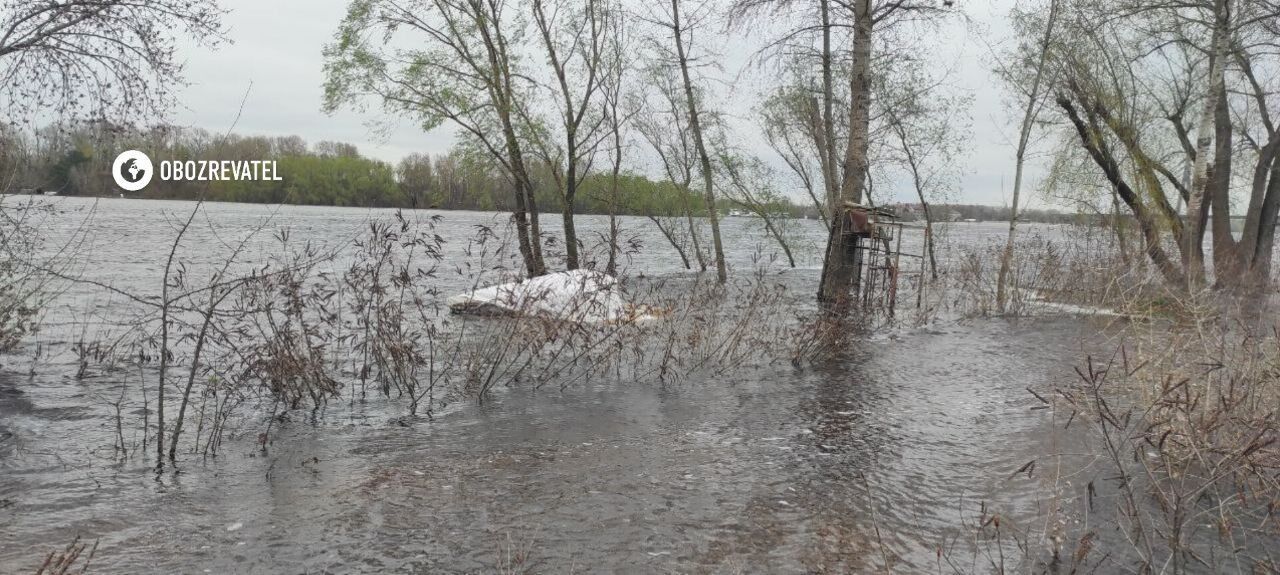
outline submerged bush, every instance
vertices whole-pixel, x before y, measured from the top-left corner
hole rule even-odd
[[[51,206],[31,200],[25,202],[0,199],[0,352],[10,351],[38,328],[40,311],[44,304],[55,295],[56,269],[60,263],[74,255],[73,244],[75,237],[59,250],[58,255],[44,262],[38,252],[44,241],[40,226],[44,218],[52,214]]]

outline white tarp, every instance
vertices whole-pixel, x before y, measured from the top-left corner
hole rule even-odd
[[[487,287],[449,298],[447,302],[452,312],[500,315],[532,315],[549,317],[580,323],[607,323],[638,320],[637,309],[624,301],[615,277],[600,272],[585,270],[552,273],[516,282]]]

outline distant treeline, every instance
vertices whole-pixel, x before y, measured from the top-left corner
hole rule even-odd
[[[84,124],[76,128],[47,127],[30,134],[0,130],[0,191],[7,193],[53,192],[65,196],[115,196],[120,194],[109,171],[118,152],[134,148],[145,152],[158,166],[160,161],[219,160],[243,161],[275,160],[281,177],[280,181],[153,181],[144,191],[126,196],[162,199],[198,199],[253,203],[513,211],[511,184],[500,169],[481,156],[455,150],[443,155],[411,154],[395,165],[362,156],[354,144],[326,141],[309,144],[298,136],[271,137],[214,134],[202,129],[157,128],[143,131],[129,130],[103,124]],[[706,214],[702,198],[667,180],[655,180],[633,173],[623,173],[619,179],[619,214],[671,217],[683,215],[687,206],[696,215]],[[608,214],[611,176],[595,172],[585,179],[574,206],[575,214]],[[955,204],[933,206],[936,220],[1008,220],[1009,208]],[[539,184],[538,201],[544,212],[559,212],[561,199],[549,173],[534,172]],[[779,197],[762,209],[773,214],[817,219],[817,210]],[[1049,210],[1022,210],[1023,220],[1059,223],[1073,221],[1075,215]],[[895,204],[890,206],[908,221],[922,218],[919,204]],[[722,198],[716,203],[723,213],[742,207],[730,199]]]
[[[1009,221],[1011,214],[1010,207],[967,204],[940,204],[930,206],[935,221]],[[1054,210],[1021,208],[1019,212],[1020,221],[1026,221],[1044,223],[1077,223],[1085,219],[1091,219],[1091,216]],[[923,219],[923,211],[919,204],[891,204],[890,208],[905,220],[914,220]]]
[[[241,161],[276,160],[280,181],[153,181],[143,191],[125,196],[164,199],[205,199],[214,201],[372,207],[394,207],[484,210],[514,210],[511,184],[500,169],[480,155],[458,150],[443,155],[411,154],[395,165],[362,156],[353,144],[325,141],[310,145],[298,136],[273,137],[214,134],[202,129],[159,128],[143,131],[127,130],[101,124],[86,124],[74,129],[48,127],[29,134],[0,130],[0,192],[13,193],[53,192],[76,196],[115,196],[121,193],[111,176],[111,164],[119,152],[133,148],[147,153],[158,169],[160,161],[221,160]],[[623,173],[618,180],[620,214],[667,216],[683,215],[687,206],[696,214],[705,213],[701,198],[668,181],[658,181],[632,173]],[[610,175],[593,173],[586,178],[573,206],[576,213],[609,213]],[[536,172],[538,203],[544,212],[560,212],[561,198],[549,173]],[[767,209],[801,217],[805,209],[782,199]],[[733,205],[725,201],[726,212]]]

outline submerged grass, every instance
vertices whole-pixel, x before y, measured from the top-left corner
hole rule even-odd
[[[98,548],[98,541],[94,542],[91,548],[86,544],[81,542],[80,536],[76,538],[63,549],[51,551],[46,555],[44,561],[35,571],[35,575],[82,575],[89,572],[90,565]],[[87,556],[84,552],[88,549]]]
[[[1031,392],[1051,411],[1059,434],[1075,433],[1089,438],[1082,452],[1046,452],[1013,474],[1042,485],[1042,507],[1034,517],[1012,515],[982,506],[967,528],[939,552],[950,572],[1043,573],[1111,572],[1160,573],[1280,573],[1280,428],[1280,339],[1275,329],[1259,331],[1221,324],[1197,330],[1166,326],[1157,334],[1128,330],[1112,355],[1086,358],[1076,369],[1076,381]]]
[[[90,330],[88,317],[73,345],[79,378],[105,375],[116,384],[102,396],[115,414],[115,453],[122,460],[153,450],[159,470],[186,455],[216,456],[227,435],[257,437],[261,449],[269,447],[272,428],[294,410],[307,410],[317,419],[332,402],[367,402],[374,394],[401,405],[406,420],[433,417],[437,410],[459,400],[485,401],[497,388],[516,385],[566,388],[597,377],[671,385],[697,376],[715,378],[811,354],[803,350],[810,324],[806,312],[796,312],[794,295],[764,265],[721,286],[703,275],[620,279],[628,300],[637,307],[663,311],[647,321],[582,322],[532,313],[506,317],[477,317],[452,314],[444,302],[442,274],[455,274],[448,284],[478,287],[513,280],[509,231],[479,226],[467,241],[466,262],[444,262],[444,239],[435,232],[440,217],[414,219],[400,212],[390,219],[370,222],[361,236],[334,250],[294,240],[286,229],[265,240],[266,222],[229,247],[230,255],[216,263],[190,263],[203,250],[184,241],[202,206],[197,205],[190,216],[178,220],[163,281],[154,293],[136,293],[47,269],[54,277],[130,302],[129,323]],[[250,242],[266,242],[269,258],[253,261],[247,253]]]
[[[1083,356],[1070,382],[1028,388],[1040,409],[1049,410],[1054,427],[1046,452],[1010,473],[1008,480],[1038,485],[1041,503],[1034,514],[976,503],[967,515],[968,521],[938,547],[938,572],[969,573],[1280,573],[1280,404],[1280,335],[1265,294],[1241,295],[1214,290],[1188,294],[1167,287],[1151,271],[1114,253],[1103,241],[1096,250],[1064,249],[1033,239],[1021,251],[1029,261],[1018,265],[1020,287],[1037,299],[1112,310],[1111,318],[1097,332],[1111,352]],[[972,253],[962,271],[961,294],[981,313],[991,313],[989,291],[982,280],[989,267],[973,262],[984,255]],[[1007,312],[1034,311],[1032,305]]]

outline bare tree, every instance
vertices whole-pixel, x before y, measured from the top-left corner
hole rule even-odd
[[[1025,99],[1015,155],[1015,168],[1008,234],[997,278],[997,308],[1003,312],[1006,302],[1006,286],[1012,262],[1026,155],[1031,139],[1032,132],[1039,114],[1045,103],[1045,77],[1049,70],[1049,53],[1054,37],[1054,28],[1059,16],[1059,0],[1049,0],[1041,39],[1027,59],[1035,63],[1031,65],[1029,85],[1022,94]],[[1015,86],[1020,86],[1016,78],[1017,71],[1006,68],[1001,70],[1001,74]]]
[[[626,131],[639,106],[624,107],[624,85],[631,69],[628,51],[633,47],[627,26],[623,26],[621,18],[615,17],[608,20],[603,63],[603,76],[601,84],[602,112],[605,119],[611,159],[609,186],[609,233],[608,237],[609,251],[606,267],[607,274],[616,274],[619,236],[618,211],[621,202],[619,182],[623,164],[624,143],[626,139]]]
[[[768,144],[800,182],[823,223],[829,230],[831,223],[829,216],[833,202],[826,187],[827,178],[823,175],[826,167],[819,154],[819,150],[826,150],[817,145],[816,135],[823,133],[815,128],[814,120],[817,102],[802,85],[782,85],[766,98],[757,113]]]
[[[609,23],[615,16],[614,9],[603,0],[587,0],[579,7],[579,2],[555,2],[549,12],[546,0],[532,0],[532,10],[544,52],[555,79],[553,91],[558,113],[561,145],[552,147],[542,146],[544,158],[560,191],[568,270],[579,268],[579,244],[574,224],[574,204],[578,189],[586,177],[603,137],[606,117],[593,105],[606,79],[604,70],[607,35],[618,31]]]
[[[680,82],[668,67],[651,66],[647,72],[648,83],[657,93],[657,100],[644,107],[635,120],[635,129],[657,154],[666,176],[677,187],[690,240],[700,271],[706,271],[707,265],[700,241],[693,208],[689,202],[697,158],[688,122],[680,97]],[[641,110],[641,105],[636,103],[635,108]],[[666,233],[669,240],[675,236]]]
[[[687,0],[670,0],[668,4],[669,10],[654,21],[670,33],[672,48],[665,51],[679,73],[684,99],[685,112],[697,159],[705,206],[711,230],[714,256],[718,282],[723,283],[728,279],[715,199],[713,166],[704,131],[703,100],[691,72],[692,52],[695,48],[694,35],[707,15],[708,3],[701,4],[702,11],[683,12],[684,5],[692,3]]]
[[[943,197],[957,178],[957,161],[966,146],[968,125],[961,122],[971,101],[969,97],[945,93],[938,82],[930,82],[916,64],[902,64],[898,80],[880,88],[886,97],[878,101],[877,113],[889,131],[891,144],[883,154],[890,164],[906,172],[921,206],[925,222],[925,246],[933,279],[938,277],[935,247],[934,216],[930,204],[931,198]]]
[[[528,275],[542,275],[546,270],[542,255],[535,185],[526,161],[528,143],[527,76],[516,68],[518,34],[514,34],[515,18],[506,2],[499,0],[411,0],[407,2],[376,0],[352,3],[337,32],[335,42],[325,48],[326,65],[325,110],[332,112],[343,106],[359,106],[367,97],[379,101],[389,111],[414,117],[428,130],[449,121],[460,129],[463,136],[499,164],[514,184],[515,219],[520,250]],[[420,48],[403,48],[406,43]]]
[[[787,95],[773,104],[784,104],[793,116],[794,128],[815,146],[813,159],[817,162],[825,207],[818,211],[833,214],[838,206],[844,167],[840,160],[840,142],[846,141],[849,116],[845,113],[836,114],[837,107],[849,101],[836,79],[838,75],[853,74],[848,65],[849,58],[838,52],[839,46],[847,43],[852,26],[842,18],[854,10],[855,3],[836,0],[735,0],[730,7],[729,20],[732,25],[745,26],[754,21],[767,21],[766,29],[783,29],[780,34],[765,45],[757,55],[763,62],[780,61],[794,76],[791,86],[781,86],[777,95]]]
[[[719,145],[717,156],[717,166],[720,173],[725,197],[753,214],[762,221],[766,231],[775,241],[782,250],[790,267],[796,267],[795,259],[783,227],[783,221],[788,215],[779,211],[784,206],[781,195],[767,183],[775,180],[769,167],[757,158],[745,156],[729,150],[727,145]]]
[[[1087,0],[1060,0],[1072,18],[1063,22],[1062,33],[1078,40],[1057,55],[1062,74],[1052,86],[1056,102],[1082,148],[1102,172],[1139,226],[1147,255],[1169,285],[1195,291],[1205,284],[1204,241],[1209,221],[1213,224],[1215,286],[1262,285],[1269,280],[1277,212],[1280,208],[1277,156],[1280,138],[1271,120],[1276,112],[1274,77],[1257,73],[1280,65],[1273,49],[1280,7],[1264,0],[1204,0],[1176,5],[1158,2],[1128,2],[1121,6],[1101,6]],[[1231,195],[1237,186],[1249,190],[1243,233],[1238,242],[1231,233]],[[1253,162],[1249,172],[1235,174],[1232,167],[1241,156]],[[1170,257],[1166,245],[1176,245],[1181,258]],[[1237,135],[1244,141],[1244,155],[1233,141]]]
[[[183,65],[174,49],[180,37],[188,37],[203,45],[213,46],[224,40],[220,9],[215,0],[8,0],[0,4],[0,104],[6,107],[7,122],[29,127],[33,116],[108,118],[120,123],[165,114],[174,102],[174,89],[183,84]]]

